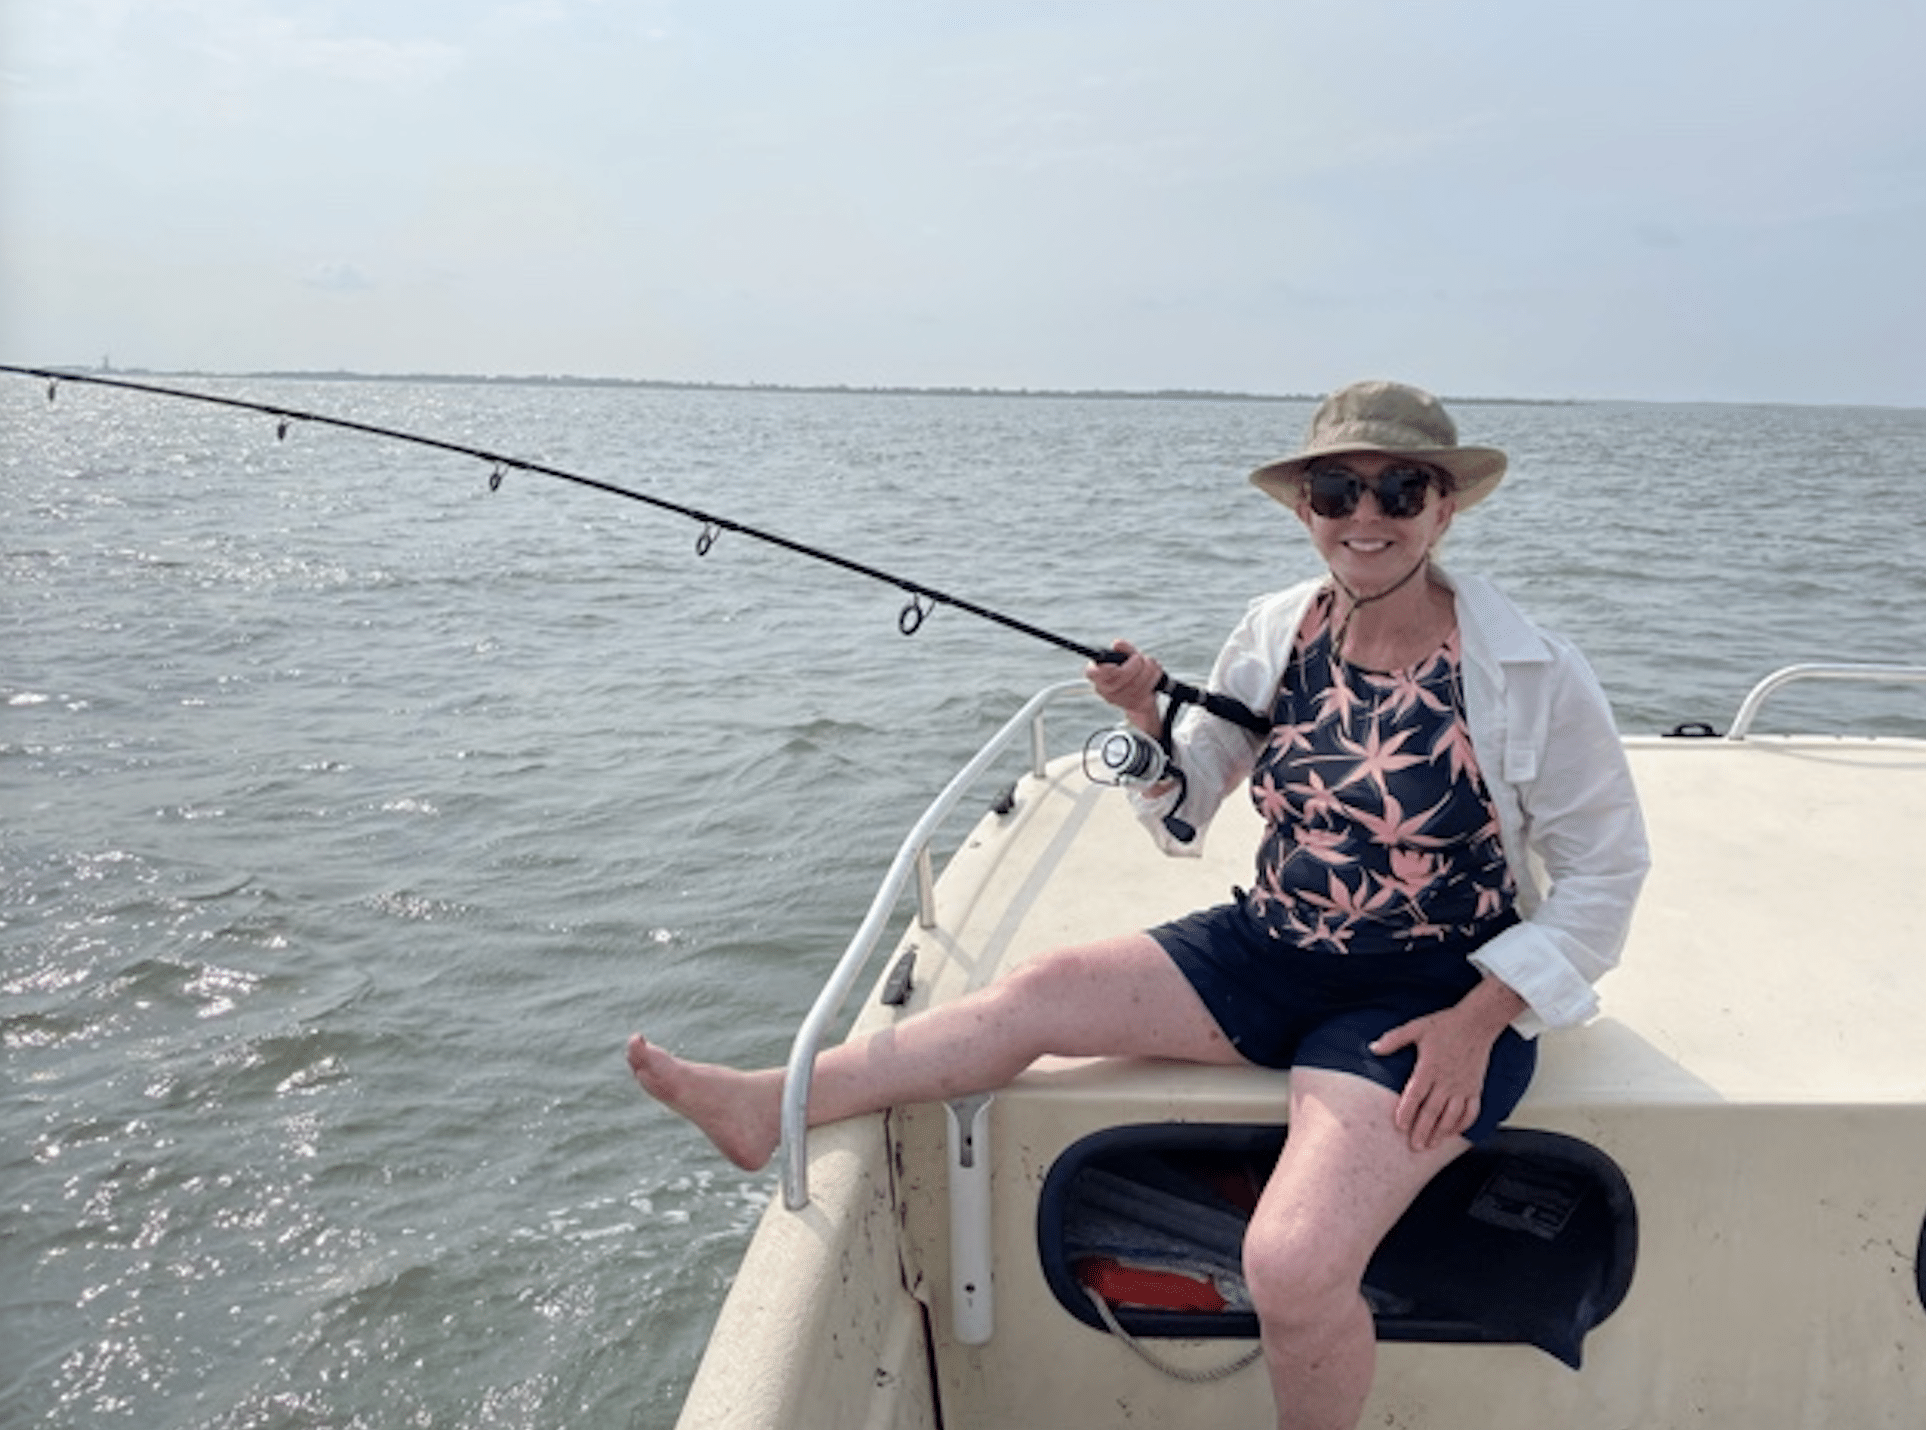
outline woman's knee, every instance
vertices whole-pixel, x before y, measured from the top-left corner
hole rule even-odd
[[[1302,1322],[1327,1324],[1333,1316],[1359,1298],[1364,1267],[1341,1249],[1341,1239],[1305,1226],[1265,1231],[1254,1223],[1246,1237],[1243,1253],[1245,1279],[1255,1312],[1268,1327],[1281,1330]]]

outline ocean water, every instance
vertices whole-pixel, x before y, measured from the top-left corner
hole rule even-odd
[[[0,1425],[62,1427],[668,1427],[772,1178],[740,1174],[633,1090],[620,1051],[632,1028],[696,1055],[774,1063],[864,909],[898,841],[949,774],[1036,686],[1078,674],[1078,658],[945,607],[905,640],[897,590],[725,532],[705,557],[689,520],[521,472],[491,492],[485,464],[324,429],[124,393],[0,378]],[[768,528],[1098,646],[1126,636],[1197,679],[1248,599],[1316,569],[1293,519],[1242,481],[1248,468],[1295,445],[1306,402],[804,393],[256,380],[205,387],[510,452]],[[1515,474],[1449,536],[1447,563],[1488,573],[1592,656],[1627,733],[1728,720],[1754,679],[1795,660],[1926,661],[1926,413],[1917,410],[1478,402],[1455,405],[1465,439],[1509,448]],[[1763,726],[1926,735],[1926,691],[1813,686],[1775,701]]]

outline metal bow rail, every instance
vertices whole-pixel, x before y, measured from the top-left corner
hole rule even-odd
[[[848,993],[868,963],[909,880],[915,875],[918,889],[918,921],[924,929],[937,926],[931,847],[937,832],[987,772],[1010,747],[1027,734],[1030,742],[1030,773],[1042,779],[1048,759],[1044,713],[1049,705],[1069,695],[1091,693],[1087,683],[1080,680],[1054,684],[1039,691],[958,771],[914,825],[900,847],[864,919],[816,999],[793,1042],[786,1068],[781,1109],[781,1175],[784,1205],[795,1212],[809,1205],[807,1174],[807,1111],[815,1058]]]
[[[1776,692],[1793,683],[1812,680],[1879,682],[1926,682],[1926,666],[1866,663],[1811,663],[1787,666],[1760,680],[1744,699],[1725,738],[1729,740],[1745,739],[1764,704]]]

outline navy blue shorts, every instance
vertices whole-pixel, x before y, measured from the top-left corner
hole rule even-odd
[[[1400,1093],[1415,1067],[1416,1051],[1409,1047],[1381,1057],[1368,1046],[1392,1028],[1459,1002],[1483,977],[1467,955],[1506,924],[1496,923],[1474,943],[1447,944],[1403,954],[1346,956],[1310,951],[1270,938],[1248,913],[1240,901],[1205,910],[1148,930],[1184,974],[1230,1042],[1249,1061],[1270,1068],[1310,1066],[1354,1074]],[[1536,1043],[1508,1027],[1492,1047],[1478,1120],[1462,1134],[1474,1144],[1489,1137],[1522,1099],[1536,1067]]]

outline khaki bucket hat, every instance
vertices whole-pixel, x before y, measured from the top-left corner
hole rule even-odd
[[[1300,479],[1310,464],[1322,458],[1365,452],[1394,454],[1446,470],[1452,475],[1457,508],[1461,511],[1481,502],[1502,480],[1508,463],[1504,451],[1493,448],[1458,445],[1456,425],[1435,396],[1414,387],[1389,381],[1372,380],[1352,384],[1327,396],[1313,416],[1302,449],[1290,456],[1267,464],[1252,473],[1250,480],[1280,502],[1295,507]]]

